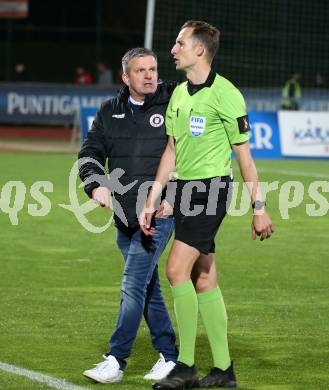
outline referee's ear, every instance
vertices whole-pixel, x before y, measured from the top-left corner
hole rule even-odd
[[[205,53],[205,49],[203,45],[199,44],[197,52],[197,56],[200,57],[204,55]]]

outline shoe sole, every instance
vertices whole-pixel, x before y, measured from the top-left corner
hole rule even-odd
[[[182,390],[194,388],[199,388],[199,383],[198,379],[195,379],[188,382],[181,386],[175,388],[175,390]],[[162,387],[161,390],[173,390],[173,387]],[[157,389],[158,388],[153,386],[156,384],[153,384],[152,387],[153,389]]]
[[[84,372],[83,375],[99,383],[104,383],[102,384],[110,383],[114,383],[122,381],[122,377],[120,378],[116,378],[111,380],[105,381],[107,380],[103,380],[91,374]]]

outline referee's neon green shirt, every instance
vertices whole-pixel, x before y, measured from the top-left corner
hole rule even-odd
[[[244,142],[249,139],[249,127],[244,99],[240,92],[231,82],[216,74],[211,85],[203,88],[190,96],[186,82],[180,84],[174,91],[168,106],[166,114],[166,122],[167,134],[175,138],[176,166],[177,179],[188,180],[202,179],[230,175],[231,169],[231,145]]]

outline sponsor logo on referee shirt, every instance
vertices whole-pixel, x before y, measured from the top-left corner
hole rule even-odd
[[[197,137],[201,136],[205,130],[206,124],[206,119],[205,117],[197,116],[191,116],[190,118],[189,129],[192,136]]]

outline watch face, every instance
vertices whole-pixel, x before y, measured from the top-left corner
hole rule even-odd
[[[254,202],[254,209],[256,210],[260,210],[264,208],[265,204],[265,202],[263,201],[258,201],[260,200]]]

